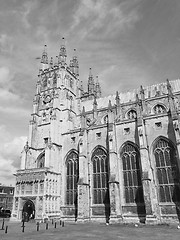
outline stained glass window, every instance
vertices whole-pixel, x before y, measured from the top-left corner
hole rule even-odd
[[[121,156],[123,167],[124,188],[125,195],[125,199],[126,203],[142,203],[144,202],[142,185],[141,176],[140,164],[139,162],[140,160],[139,153],[138,149],[132,144],[128,143],[126,144],[125,144],[121,152]]]
[[[66,182],[67,186],[66,191],[66,204],[69,205],[73,205],[77,203],[77,184],[79,175],[78,162],[78,154],[73,151],[67,156],[66,167],[67,167]]]
[[[156,170],[158,182],[159,196],[159,201],[162,202],[180,202],[180,194],[179,173],[178,166],[177,164],[176,151],[172,144],[167,140],[169,139],[159,139],[156,143],[154,147],[154,153],[156,165]]]
[[[93,204],[104,204],[109,202],[109,198],[108,179],[108,166],[107,155],[105,151],[101,148],[97,148],[94,152],[92,156],[93,174]]]

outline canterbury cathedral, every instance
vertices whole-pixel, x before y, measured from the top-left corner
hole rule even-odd
[[[33,107],[29,125],[29,136],[21,154],[21,167],[15,174],[16,178],[16,185],[13,206],[12,218],[22,220],[25,215],[30,219],[42,220],[55,218],[70,221],[97,221],[107,223],[119,222],[126,223],[130,222],[139,223],[166,223],[180,220],[180,103],[180,80],[167,80],[163,83],[151,86],[137,86],[136,90],[125,92],[118,91],[113,95],[101,97],[101,88],[98,77],[94,77],[90,68],[86,89],[83,88],[83,83],[79,75],[79,65],[75,50],[71,61],[67,61],[66,45],[62,43],[56,60],[48,57],[46,44],[43,50],[33,103]]]

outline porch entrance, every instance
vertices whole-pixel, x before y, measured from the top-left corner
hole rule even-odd
[[[35,217],[35,207],[34,203],[30,200],[27,200],[24,205],[23,207],[22,216],[22,220],[27,222],[31,219],[34,219]]]

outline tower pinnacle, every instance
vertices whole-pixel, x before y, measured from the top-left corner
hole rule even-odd
[[[58,61],[58,65],[59,64],[62,66],[64,66],[66,63],[67,51],[66,53],[65,41],[64,36],[62,39],[62,43],[60,49]]]
[[[90,67],[89,71],[88,84],[88,93],[89,95],[94,94],[95,87],[94,82],[93,75],[92,74],[92,70]]]
[[[42,55],[41,61],[42,65],[42,68],[43,70],[47,68],[48,60],[47,49],[47,45],[44,45],[44,49]]]

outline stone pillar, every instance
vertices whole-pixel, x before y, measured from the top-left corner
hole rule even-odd
[[[117,179],[118,174],[117,173],[118,168],[117,159],[117,153],[115,149],[115,137],[113,133],[111,131],[109,134],[109,187],[110,205],[110,222],[117,221],[117,217],[118,219],[120,215],[120,204],[119,187],[119,183]]]
[[[115,131],[114,116],[112,108],[111,102],[109,102],[108,109],[108,117],[107,136],[107,147],[109,156],[109,187],[110,207],[110,222],[117,221],[117,217],[118,219],[120,215],[120,199],[119,190],[118,173],[117,174],[118,168],[117,157],[116,144]]]
[[[88,164],[86,151],[86,147],[87,143],[85,138],[86,136],[86,134],[84,130],[83,135],[79,142],[79,172],[78,191],[78,202],[76,207],[78,208],[77,211],[77,219],[78,221],[82,221],[89,220],[90,214],[89,192],[88,174]]]
[[[180,126],[179,119],[178,120],[177,118],[172,120],[173,122],[173,124],[175,139],[178,153],[177,160],[179,168],[180,170],[180,158],[179,160],[180,154]]]
[[[142,121],[142,125],[139,124],[138,127],[138,133],[140,149],[141,162],[142,172],[142,181],[144,197],[145,206],[146,214],[146,222],[151,219],[153,221],[155,221],[156,217],[157,215],[158,217],[158,210],[156,205],[153,199],[158,197],[154,194],[153,193],[152,188],[156,186],[153,185],[153,175],[150,164],[149,152],[147,142],[146,135],[146,131],[143,119]]]

